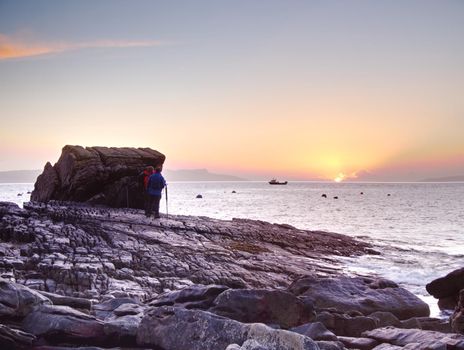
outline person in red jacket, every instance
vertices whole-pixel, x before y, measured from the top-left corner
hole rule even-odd
[[[151,198],[149,194],[148,193],[148,184],[150,176],[154,173],[154,168],[153,166],[149,166],[144,169],[144,170],[141,175],[143,180],[143,186],[144,204],[145,214],[148,218],[149,217],[151,213]]]

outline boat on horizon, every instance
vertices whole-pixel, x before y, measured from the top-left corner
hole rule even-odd
[[[269,184],[272,185],[287,185],[288,183],[288,181],[282,182],[280,182],[276,179],[271,179],[273,180],[269,181]]]

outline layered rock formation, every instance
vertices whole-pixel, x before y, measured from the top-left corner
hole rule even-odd
[[[97,204],[103,204],[113,207],[143,208],[142,190],[136,176],[147,166],[161,166],[165,160],[164,155],[149,148],[120,148],[71,146],[67,145],[62,149],[62,153],[57,163],[53,167],[50,163],[46,164],[43,173],[38,177],[31,195],[31,201],[46,202],[53,200],[61,200],[92,203]]]
[[[336,255],[348,256],[373,252],[367,244],[339,234],[300,230],[291,227],[250,220],[223,221],[201,217],[171,216],[167,219],[155,220],[146,218],[141,210],[125,209],[110,209],[70,203],[50,202],[46,204],[30,202],[22,209],[10,204],[0,204],[0,236],[1,240],[0,271],[26,286],[70,296],[89,297],[121,292],[142,299],[151,298],[162,292],[194,284],[219,284],[231,287],[274,288],[287,286],[299,275],[315,274],[322,275],[338,273],[340,268],[334,259]]]
[[[42,349],[52,346],[71,347],[82,346],[148,348],[168,350],[189,349],[215,350],[346,349],[413,349],[402,340],[405,336],[415,343],[414,349],[430,349],[428,341],[461,350],[462,336],[446,334],[452,330],[439,320],[428,318],[428,307],[412,294],[388,280],[344,275],[336,257],[376,253],[366,244],[345,236],[331,233],[300,230],[287,225],[279,225],[250,220],[223,221],[201,217],[173,216],[159,220],[147,219],[141,210],[127,209],[111,209],[80,204],[51,201],[47,203],[29,203],[22,209],[13,204],[0,203],[0,306],[0,348]]]

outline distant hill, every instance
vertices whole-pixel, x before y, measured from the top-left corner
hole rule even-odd
[[[464,175],[460,175],[456,176],[444,177],[430,178],[422,180],[424,182],[464,182]]]
[[[0,171],[0,183],[35,183],[37,177],[41,174],[42,170],[36,169],[38,170],[24,170],[4,171]]]
[[[163,176],[169,181],[245,181],[245,179],[236,176],[220,174],[211,173],[206,169],[191,169],[173,170],[169,170],[167,169],[163,171]]]

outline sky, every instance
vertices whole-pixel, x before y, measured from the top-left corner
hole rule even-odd
[[[152,147],[168,156],[165,166],[170,169],[206,168],[212,172],[232,174],[250,179],[310,179],[385,181],[412,181],[433,177],[464,175],[464,1],[392,0],[363,1],[299,0],[124,1],[0,0],[0,170],[41,169],[47,161],[56,162],[64,145]]]

